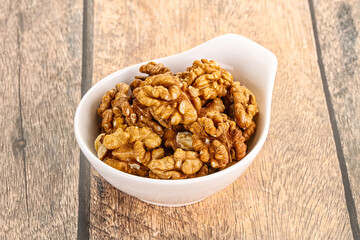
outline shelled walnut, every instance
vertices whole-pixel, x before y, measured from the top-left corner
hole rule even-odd
[[[200,159],[204,162],[209,162],[213,168],[224,168],[227,164],[233,160],[239,161],[245,156],[247,147],[245,143],[244,144],[245,139],[242,134],[242,131],[237,127],[235,122],[231,120],[224,114],[217,113],[209,117],[205,117],[199,118],[196,122],[191,125],[190,130],[193,134],[193,146],[196,151],[200,152]]]
[[[174,74],[161,63],[150,62],[140,67],[140,72],[146,76],[136,76],[134,81],[129,85],[122,83],[117,84],[114,88],[105,93],[97,112],[101,120],[100,128],[101,132],[95,140],[94,145],[98,158],[110,166],[124,172],[139,176],[160,179],[181,179],[205,176],[226,168],[241,160],[246,154],[247,147],[246,143],[255,132],[256,128],[254,117],[258,112],[256,98],[247,88],[234,81],[232,75],[213,60],[202,59],[194,61],[193,65],[182,72]]]
[[[200,61],[198,60],[194,61],[193,65],[180,75],[183,79],[188,85],[193,87],[198,90],[201,97],[206,100],[210,99],[214,99],[218,97],[222,97],[226,95],[232,82],[233,82],[233,78],[231,74],[220,67],[218,63],[212,60],[202,59]]]
[[[134,90],[133,94],[135,98],[141,104],[149,108],[151,115],[165,127],[169,129],[171,125],[185,124],[189,124],[195,121],[197,117],[197,113],[188,96],[179,86],[181,83],[173,76],[169,74],[162,74],[158,75],[152,76],[144,80],[144,84],[142,84]]]
[[[252,94],[250,90],[243,86],[241,86],[239,82],[234,82],[231,87],[231,94],[233,95],[234,107],[236,123],[237,123],[239,127],[245,129],[251,125],[253,117],[258,113],[258,109],[256,99],[254,95]]]
[[[174,153],[174,155],[162,157],[163,158],[156,158],[151,161],[148,166],[153,174],[149,177],[156,175],[158,178],[165,179],[177,179],[186,178],[188,175],[195,174],[202,168],[203,164],[200,160],[197,152],[191,151],[185,151],[179,148]]]

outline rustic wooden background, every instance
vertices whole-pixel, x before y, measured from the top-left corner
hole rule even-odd
[[[96,0],[90,1],[72,0],[56,1],[34,0],[24,1],[0,0],[0,100],[2,137],[0,138],[1,158],[0,181],[0,239],[250,239],[360,239],[359,223],[360,219],[360,38],[360,0],[318,0],[192,1]],[[271,127],[267,141],[253,164],[236,182],[221,192],[199,203],[181,208],[165,208],[146,204],[115,189],[91,168],[77,146],[73,131],[73,119],[77,104],[89,87],[110,73],[132,64],[181,52],[224,33],[238,33],[255,41],[272,51],[279,61],[273,96]]]

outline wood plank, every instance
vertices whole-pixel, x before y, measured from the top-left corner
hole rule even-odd
[[[336,123],[339,132],[343,154],[345,159],[352,192],[357,212],[357,221],[360,222],[360,161],[360,130],[359,126],[360,118],[360,72],[359,68],[360,64],[360,36],[359,32],[360,26],[360,1],[349,0],[341,1],[330,1],[316,0],[314,2],[318,33],[326,76],[329,87],[331,100],[335,115]]]
[[[0,239],[75,239],[77,231],[79,154],[73,132],[73,117],[77,104],[81,97],[82,15],[82,1],[13,1],[7,0],[1,2],[0,19],[0,79],[1,117],[0,122],[3,133],[0,141],[2,166],[0,170],[1,183],[0,188]]]
[[[295,0],[288,1],[282,0],[267,1],[263,0],[245,2],[235,1],[227,4],[222,1],[159,1],[155,3],[146,1],[112,1],[95,1],[94,10],[94,57],[93,82],[98,81],[109,73],[135,63],[173,54],[188,49],[214,37],[229,32],[238,33],[256,41],[274,52],[280,62],[274,90],[271,128],[267,141],[257,158],[247,171],[233,184],[221,192],[197,204],[179,208],[166,208],[148,205],[113,188],[94,171],[92,171],[90,217],[90,235],[92,239],[131,239],[135,238],[152,239],[221,239],[351,239],[352,235],[346,206],[341,177],[318,66],[308,2]]]

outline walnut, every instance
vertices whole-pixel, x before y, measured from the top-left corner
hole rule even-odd
[[[256,125],[257,124],[253,121],[251,121],[250,126],[246,128],[243,132],[243,135],[245,139],[245,141],[249,141],[250,137],[255,133]]]
[[[94,143],[94,146],[97,153],[97,157],[101,160],[105,158],[108,155],[109,151],[104,145],[103,142],[104,137],[106,134],[104,133],[102,133],[98,135]]]
[[[109,109],[111,105],[111,101],[112,101],[116,93],[116,90],[114,89],[112,89],[106,93],[102,98],[102,102],[100,106],[97,111],[98,114],[101,118],[103,113],[103,112],[108,109]]]
[[[194,150],[192,145],[193,143],[192,134],[189,132],[178,132],[176,136],[176,142],[178,147],[185,150]]]
[[[119,108],[120,108],[123,103],[127,101],[129,97],[127,95],[128,89],[129,91],[129,87],[128,85],[124,83],[120,83],[115,86],[117,87],[109,91],[103,96],[101,105],[98,109],[98,113],[101,118],[102,118],[102,122],[100,126],[101,130],[106,133],[110,133],[114,130],[113,127],[114,122],[116,119],[119,123],[119,117],[121,117],[121,112]]]
[[[148,166],[151,171],[151,176],[157,175],[156,176],[162,179],[177,179],[186,178],[187,175],[194,174],[202,168],[203,164],[199,158],[198,153],[191,151],[185,151],[181,149],[177,149],[174,154],[175,155],[168,156],[161,158],[156,158],[151,161]]]
[[[177,132],[173,129],[170,129],[166,130],[164,135],[163,138],[165,146],[165,147],[170,148],[171,148],[175,151],[176,149],[180,148],[184,150],[194,150],[192,146],[193,141],[192,138],[192,134],[189,132]]]
[[[140,85],[141,86],[148,86],[146,85],[155,86],[162,86],[167,88],[171,86],[176,86],[180,89],[183,85],[178,77],[175,76],[170,73],[164,73],[166,74],[161,74],[147,77]]]
[[[204,117],[197,119],[197,121],[191,125],[190,130],[193,134],[193,148],[200,153],[200,160],[204,162],[209,162],[213,168],[224,168],[227,164],[233,160],[239,161],[245,156],[247,147],[244,143],[245,139],[242,134],[242,131],[237,127],[235,122],[231,120],[224,114],[217,113],[210,117]]]
[[[162,136],[164,133],[162,126],[156,121],[153,118],[150,112],[150,109],[145,107],[142,105],[136,100],[134,100],[132,106],[128,103],[124,104],[122,108],[122,111],[126,121],[126,123],[130,126],[146,127],[150,127],[154,132],[160,136]]]
[[[176,169],[175,164],[176,164],[173,156],[168,156],[158,159],[152,159],[148,166],[150,169],[149,176],[153,178],[168,179],[181,179],[186,177],[179,169],[175,170]]]
[[[173,129],[166,129],[164,134],[163,136],[164,144],[166,148],[171,148],[175,151],[178,147],[176,140],[176,138],[177,132]]]
[[[187,178],[193,178],[198,177],[205,176],[209,174],[211,174],[209,170],[209,167],[205,164],[204,163],[198,172],[193,174],[187,175]]]
[[[139,87],[146,78],[147,77],[142,77],[136,76],[132,83],[131,82],[130,87],[132,91],[136,88]]]
[[[153,131],[161,136],[163,135],[163,130],[161,126],[155,121],[153,119],[148,109],[142,108],[137,101],[133,101],[133,104],[130,104],[130,95],[128,97],[129,85],[123,83],[119,83],[114,90],[115,92],[114,98],[111,102],[112,108],[107,109],[103,114],[103,118],[102,122],[101,127],[106,133],[110,133],[115,130],[119,127],[123,128],[127,126],[150,127]]]
[[[106,158],[104,161],[105,163],[114,168],[127,173],[144,177],[148,175],[148,171],[143,167],[139,164],[134,162],[128,162],[122,161],[112,158]]]
[[[129,102],[129,98],[128,94],[129,90],[129,85],[128,85],[124,83],[120,83],[116,85],[117,94],[116,92],[114,99],[111,104],[115,119],[122,116],[122,112],[121,109],[123,108],[124,104],[126,104],[130,105]]]
[[[256,99],[254,95],[252,94],[250,90],[243,86],[241,86],[239,82],[233,82],[232,86],[231,87],[231,93],[233,96],[234,106],[235,116],[236,122],[238,126],[244,129],[248,128],[252,123],[253,117],[258,113],[258,109]]]
[[[151,159],[158,159],[164,157],[165,153],[165,152],[163,148],[155,148],[157,149],[153,149],[151,153]]]
[[[113,112],[112,109],[106,109],[102,114],[102,119],[101,126],[100,126],[102,130],[106,133],[111,133],[112,131]]]
[[[110,150],[114,150],[114,149],[118,148],[123,145],[126,145],[129,140],[130,136],[128,132],[123,130],[122,128],[118,128],[114,133],[106,135],[103,139],[103,143],[106,148]]]
[[[97,152],[97,157],[101,160],[102,160],[106,157],[109,152],[107,148],[103,145],[105,144],[102,144],[98,147]]]
[[[119,117],[114,120],[113,121],[113,129],[116,131],[117,128],[120,128],[125,129],[127,126],[127,124],[126,124],[124,119],[121,117]]]
[[[256,127],[254,117],[258,110],[255,96],[246,88],[233,80],[232,75],[223,69],[213,60],[202,59],[201,61],[194,61],[192,66],[180,73],[174,74],[161,63],[150,62],[140,67],[139,71],[147,75],[136,76],[130,86],[124,83],[119,83],[102,97],[102,101],[97,111],[101,119],[100,129],[101,133],[95,140],[94,145],[98,158],[110,166],[124,172],[140,176],[161,179],[179,179],[199,177],[214,173],[230,166],[243,158],[246,154],[247,147],[245,143],[254,134]]]
[[[209,170],[207,165],[203,164],[203,165],[200,169],[196,174],[195,177],[199,177],[204,176],[209,174]]]
[[[182,89],[188,96],[191,102],[198,113],[200,112],[202,105],[203,105],[200,97],[199,96],[199,90],[193,87],[194,86],[190,86],[184,81],[182,81]]]
[[[221,113],[225,111],[225,107],[222,100],[220,98],[216,98],[210,102],[204,107],[200,110],[199,117],[209,116],[210,117],[215,114],[217,113]]]
[[[149,171],[149,177],[153,179],[162,179],[160,177],[151,171]],[[175,178],[178,179],[180,178]]]
[[[177,163],[177,167],[179,167],[181,161],[181,168],[182,172],[189,175],[189,174],[193,174],[199,171],[203,165],[202,161],[200,161],[198,153],[193,151],[185,151],[181,149],[177,149],[174,154],[174,158],[176,163]]]
[[[226,95],[230,86],[233,81],[233,78],[231,74],[220,67],[219,64],[212,60],[203,59],[200,61],[198,60],[194,61],[192,66],[187,69],[184,73],[178,75],[190,86],[191,86],[198,90],[201,97],[206,100],[210,99],[214,99],[218,97],[222,97]]]
[[[151,128],[146,127],[138,128],[140,127],[130,126],[125,129],[119,128],[113,133],[105,136],[103,139],[103,144],[106,149],[113,150],[112,155],[120,160],[125,161],[137,161],[143,164],[145,164],[150,161],[151,158],[149,150],[158,147],[161,143],[161,138],[150,129]]]
[[[154,62],[150,62],[146,64],[141,66],[139,70],[141,73],[145,73],[149,75],[149,76],[161,74],[171,71],[168,69],[170,68],[164,67],[165,66],[161,63],[158,64]]]
[[[170,70],[166,67],[164,67],[162,63],[157,64],[154,62],[150,62],[145,65],[142,65],[139,70],[140,72],[148,74],[148,76],[135,76],[135,78],[133,82],[130,85],[132,91],[136,88],[140,86],[145,79],[150,76],[157,75],[170,72]]]
[[[176,81],[172,75],[166,74],[156,75],[148,78],[144,81],[144,85],[135,89],[133,93],[134,97],[143,105],[149,107],[151,115],[162,125],[168,129],[170,125],[189,124],[195,121],[197,117],[197,113],[196,110],[190,101],[187,95],[177,84],[182,84]],[[151,84],[160,84],[155,86]]]
[[[99,134],[94,143],[94,145],[96,152],[97,152],[101,144],[102,144],[103,138],[105,135],[105,133],[100,133],[102,134]]]

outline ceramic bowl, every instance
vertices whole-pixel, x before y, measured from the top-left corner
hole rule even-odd
[[[251,90],[257,98],[259,113],[256,118],[257,126],[256,132],[249,143],[247,155],[239,162],[228,168],[210,175],[197,178],[178,180],[164,180],[145,178],[124,173],[109,166],[97,158],[94,146],[94,141],[99,132],[97,115],[96,111],[101,101],[101,97],[118,83],[123,82],[130,84],[135,75],[139,75],[139,67],[147,62],[140,63],[123,69],[109,75],[93,86],[85,95],[79,104],[75,115],[74,124],[76,139],[83,153],[100,175],[116,188],[143,201],[156,205],[167,206],[181,206],[197,202],[218,192],[232,183],[247,169],[261,149],[264,143],[268,133],[270,122],[271,103],[273,86],[277,67],[277,58],[268,50],[254,42],[242,36],[234,34],[227,34],[213,39],[187,51],[172,56],[151,60],[166,65],[174,73],[184,71],[186,67],[191,66],[194,60],[205,58],[217,61],[221,66],[232,74],[235,80],[240,80],[242,84]]]

